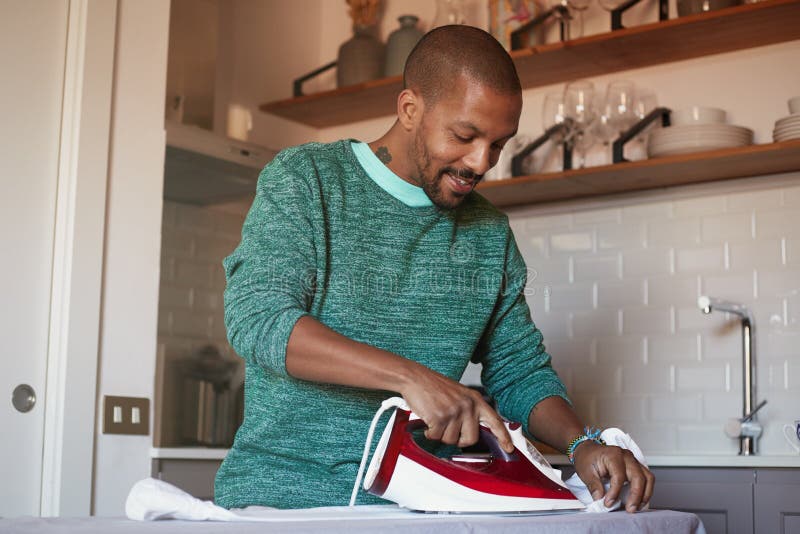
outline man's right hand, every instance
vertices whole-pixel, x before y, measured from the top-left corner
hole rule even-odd
[[[427,425],[426,437],[461,447],[473,445],[478,441],[480,424],[488,427],[497,438],[501,447],[508,452],[514,451],[511,438],[500,416],[486,403],[478,392],[424,366],[393,353],[352,340],[330,329],[312,317],[306,316],[298,320],[290,335],[286,353],[286,369],[291,376],[305,380],[396,392],[402,395],[411,408]]]
[[[427,438],[463,448],[475,444],[479,438],[479,425],[487,426],[497,438],[500,445],[506,452],[514,451],[514,446],[502,419],[478,392],[425,367],[420,365],[418,369],[413,370],[407,383],[402,386],[400,392],[414,413],[422,419],[428,427],[425,433]]]

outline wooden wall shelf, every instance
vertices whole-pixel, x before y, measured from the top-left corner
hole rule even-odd
[[[518,51],[512,53],[524,88],[533,88],[593,76],[709,55],[800,39],[800,0],[769,0],[706,13],[659,22]],[[260,105],[262,111],[318,128],[329,127],[393,114],[402,79],[398,76],[305,96]]]
[[[710,151],[685,155],[674,156],[552,173],[534,175],[487,182],[478,185],[477,190],[497,207],[509,207],[658,188],[794,171],[800,171],[800,139],[784,142]]]

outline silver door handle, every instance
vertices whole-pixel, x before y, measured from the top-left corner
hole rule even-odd
[[[24,413],[29,412],[35,406],[36,400],[36,395],[34,389],[30,386],[26,384],[19,384],[14,390],[12,394],[12,404],[19,412]]]

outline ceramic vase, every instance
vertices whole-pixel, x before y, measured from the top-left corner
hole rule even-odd
[[[354,36],[340,46],[337,62],[337,87],[343,87],[379,78],[383,75],[384,53],[384,45],[374,36],[374,26],[354,25]]]
[[[386,54],[386,62],[384,72],[384,76],[394,76],[402,74],[406,60],[414,47],[424,34],[417,26],[419,19],[416,15],[403,15],[398,18],[401,27],[391,33],[387,41]]]

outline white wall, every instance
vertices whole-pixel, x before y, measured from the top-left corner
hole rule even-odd
[[[163,124],[169,14],[169,2],[162,0],[121,0],[119,4],[115,64],[106,224],[106,243],[102,305],[93,507],[93,513],[100,515],[123,515],[126,496],[134,482],[149,475],[151,436],[119,436],[102,434],[102,399],[104,395],[121,395],[153,398],[154,387],[159,273],[160,237],[165,139]]]

